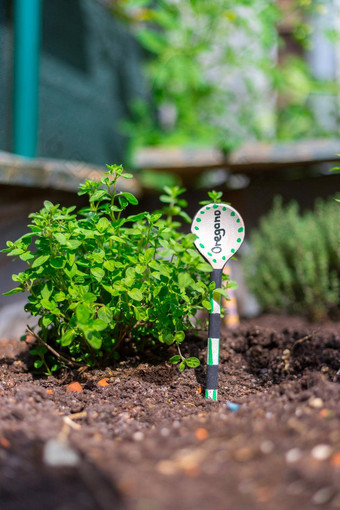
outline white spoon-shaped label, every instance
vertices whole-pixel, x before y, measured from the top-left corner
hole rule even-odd
[[[191,230],[197,237],[195,244],[198,250],[211,265],[215,269],[222,269],[226,263],[237,251],[241,245],[244,239],[245,231],[243,219],[237,211],[229,205],[217,203],[204,206],[198,211],[193,220]]]

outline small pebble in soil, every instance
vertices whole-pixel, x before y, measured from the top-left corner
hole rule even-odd
[[[319,409],[323,407],[324,404],[322,399],[320,398],[311,397],[308,402],[309,406],[313,408]]]
[[[286,453],[285,458],[287,463],[294,463],[300,460],[302,456],[302,454],[301,450],[297,448],[293,448]]]
[[[227,404],[227,408],[233,412],[239,411],[238,410],[240,406],[239,404],[233,402],[227,401],[226,406]]]
[[[325,487],[320,489],[313,495],[312,499],[312,503],[315,505],[323,505],[329,502],[332,498],[334,494],[334,491],[332,487]]]
[[[274,448],[274,444],[272,441],[266,440],[267,441],[263,441],[260,445],[260,449],[263,454],[268,454],[272,452]]]
[[[48,465],[53,467],[74,466],[78,465],[80,459],[78,453],[65,443],[60,441],[56,439],[50,439],[44,446],[43,455],[43,459],[44,463]]]
[[[170,430],[169,429],[164,427],[165,428],[162,428],[160,432],[161,436],[165,437],[169,436],[170,432]]]
[[[175,474],[177,470],[176,466],[174,462],[169,460],[163,460],[159,462],[156,467],[157,471],[163,475],[171,475]]]
[[[139,442],[144,440],[144,436],[143,432],[139,431],[138,431],[134,433],[132,437],[133,437],[134,440]]]
[[[329,445],[325,444],[319,444],[314,447],[311,451],[311,456],[317,460],[321,461],[325,460],[329,458],[332,452],[332,448]]]

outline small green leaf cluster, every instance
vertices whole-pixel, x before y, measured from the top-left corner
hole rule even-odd
[[[218,191],[212,190],[207,193],[209,198],[208,200],[200,201],[200,205],[208,205],[213,202],[214,203],[224,203],[229,204],[229,202],[224,201],[223,198],[223,193],[222,191]]]
[[[277,197],[271,212],[261,220],[259,229],[251,236],[251,252],[243,258],[244,267],[246,271],[246,277],[249,287],[266,310],[283,310],[292,313],[302,313],[315,320],[321,320],[340,307],[339,291],[340,287],[340,249],[337,243],[340,221],[340,210],[333,200],[326,202],[318,200],[314,210],[301,215],[297,203],[293,202],[286,206],[282,205],[281,199]]]
[[[99,182],[88,180],[80,186],[79,195],[88,195],[89,205],[77,212],[74,207],[61,207],[46,201],[40,211],[30,215],[30,231],[15,242],[8,242],[5,252],[26,262],[29,268],[13,277],[18,286],[5,294],[29,291],[26,311],[39,318],[39,338],[43,341],[34,353],[39,357],[35,365],[58,369],[62,359],[93,366],[104,365],[117,358],[123,342],[135,343],[138,348],[144,346],[146,338],[150,343],[181,344],[198,310],[204,308],[203,301],[210,292],[209,275],[211,268],[193,247],[194,235],[180,233],[181,220],[191,221],[184,209],[186,203],[181,197],[184,190],[178,187],[166,188],[160,198],[164,205],[163,209],[153,213],[143,212],[129,216],[125,210],[139,201],[132,193],[116,190],[117,179],[130,177],[121,166],[111,165]],[[181,367],[192,366],[199,362],[191,359],[181,359]],[[62,354],[63,358],[52,356],[49,347]]]

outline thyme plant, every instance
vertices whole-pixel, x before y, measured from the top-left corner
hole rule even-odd
[[[337,242],[339,233],[340,217],[340,211],[333,199],[327,202],[320,200],[316,203],[315,210],[300,215],[297,203],[293,202],[286,206],[282,206],[282,200],[278,197],[271,212],[261,220],[259,229],[251,236],[251,252],[243,260],[249,287],[264,308],[268,310],[283,310],[292,313],[302,313],[315,320],[323,319],[333,312],[339,311],[340,303],[340,248]]]

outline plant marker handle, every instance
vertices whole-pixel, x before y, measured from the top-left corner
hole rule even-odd
[[[205,396],[208,399],[216,401],[218,393],[218,377],[219,361],[220,339],[221,310],[220,303],[220,295],[216,295],[212,290],[210,298],[211,308],[209,317],[208,338],[207,363],[207,374]],[[215,288],[221,288],[222,284],[222,269],[213,269],[211,276],[211,281],[215,283]]]
[[[241,216],[234,208],[226,204],[216,203],[212,203],[202,207],[197,213],[193,220],[191,230],[196,236],[195,246],[210,264],[213,268],[211,275],[211,281],[215,282],[215,289],[221,288],[222,284],[222,276],[223,268],[227,262],[236,252],[242,244],[244,237],[244,224]],[[218,378],[219,358],[220,336],[220,295],[213,291],[210,297],[211,307],[209,318],[208,343],[207,364],[207,380],[205,398],[216,401],[218,393]]]

